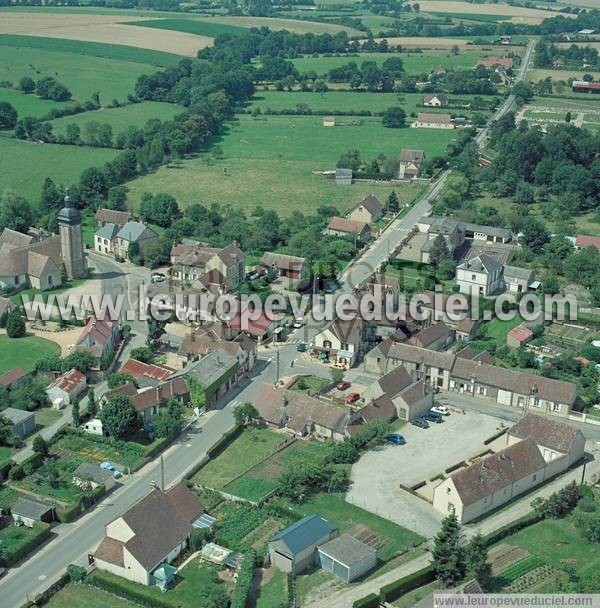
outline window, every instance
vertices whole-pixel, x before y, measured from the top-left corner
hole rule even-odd
[[[455,507],[453,503],[449,502],[448,505],[448,512],[451,513],[455,513]]]
[[[449,494],[453,491],[452,490],[451,487],[447,487],[446,491],[448,495]]]
[[[15,275],[14,281],[15,285],[18,285],[19,283],[19,276],[17,275]]]
[[[51,285],[53,284],[53,280],[51,275],[49,275],[48,278],[48,284]]]
[[[537,474],[534,474],[532,477],[532,481],[536,481],[537,477]]]
[[[323,343],[323,347],[327,349],[328,349],[332,348],[332,344],[331,341],[327,340],[326,339]]]
[[[476,275],[474,274],[472,274],[471,280],[474,281],[476,280]]]
[[[561,410],[561,405],[557,403],[553,403],[551,407],[553,412],[560,412]]]

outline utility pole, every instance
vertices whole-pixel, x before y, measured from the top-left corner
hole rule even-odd
[[[280,353],[279,348],[276,352],[276,385],[277,385],[279,381],[280,369]]]

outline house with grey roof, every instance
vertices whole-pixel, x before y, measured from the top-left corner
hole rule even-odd
[[[55,520],[54,513],[54,505],[47,504],[25,497],[19,497],[10,508],[13,521],[17,524],[24,525],[27,527],[32,528],[35,522],[41,522],[50,523]]]
[[[129,249],[132,244],[136,242],[139,247],[139,255],[143,258],[144,251],[148,245],[158,240],[158,235],[143,223],[138,221],[129,221],[121,227],[116,235],[113,250],[114,255],[125,260],[129,260]]]
[[[109,471],[102,469],[98,463],[84,462],[77,467],[73,473],[73,484],[86,491],[92,490],[102,486],[107,491],[113,488],[116,482],[113,474]]]
[[[317,515],[308,515],[273,536],[269,542],[269,558],[272,565],[286,573],[298,574],[310,569],[318,564],[318,547],[338,536],[340,527]]]
[[[535,273],[532,269],[508,265],[504,265],[503,270],[503,277],[505,288],[508,292],[515,293],[521,293],[527,291],[535,279]]]
[[[117,235],[119,231],[119,226],[113,223],[104,223],[94,235],[94,248],[96,252],[111,256],[114,253],[117,241]]]
[[[420,172],[421,166],[425,159],[425,154],[423,150],[411,149],[402,149],[400,154],[399,163],[399,179],[411,179],[417,177]]]
[[[35,431],[36,427],[35,413],[15,408],[9,407],[1,411],[0,410],[0,415],[7,419],[12,423],[11,432],[21,439],[23,439]]]
[[[456,267],[456,282],[461,293],[470,294],[476,293],[482,296],[488,296],[502,291],[504,286],[502,277],[503,273],[503,267],[496,257],[484,253],[464,261]]]
[[[354,537],[349,534],[345,534],[317,547],[318,557],[322,569],[337,576],[345,582],[348,583],[364,575],[377,566],[378,560],[377,550]]]
[[[348,219],[355,221],[362,222],[370,224],[380,219],[383,213],[383,205],[373,193],[364,197],[361,202],[356,205],[348,214]]]

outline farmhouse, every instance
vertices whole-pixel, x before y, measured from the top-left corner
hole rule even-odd
[[[222,248],[207,247],[195,244],[190,245],[184,244],[176,244],[171,248],[170,259],[172,266],[170,274],[174,281],[189,282],[200,280],[207,289],[213,289],[217,291],[223,291],[234,288],[245,279],[245,257],[243,251],[233,242]]]
[[[334,216],[331,219],[327,227],[323,232],[323,234],[336,236],[349,236],[360,239],[361,241],[366,242],[371,239],[371,235],[369,227],[367,223],[363,221],[355,221],[340,217]]]
[[[535,278],[535,272],[531,269],[513,266],[504,265],[503,270],[503,277],[506,290],[512,293],[521,293],[527,291]]]
[[[104,208],[99,208],[96,212],[94,218],[100,229],[107,224],[112,224],[118,227],[119,229],[128,222],[134,219],[130,211],[121,211]]]
[[[37,241],[34,237],[5,228],[0,236],[0,289],[14,290],[30,287],[40,290],[55,288],[62,284],[62,273],[63,261],[60,236],[53,236]]]
[[[117,519],[106,525],[106,535],[94,553],[94,560],[96,567],[127,579],[144,585],[165,584],[164,578],[165,564],[170,564],[187,546],[196,521],[203,513],[203,508],[194,496],[182,483],[166,492],[156,488]]]
[[[363,200],[349,212],[348,219],[357,222],[363,222],[369,224],[374,222],[381,218],[383,211],[383,206],[374,194],[371,194],[363,198]]]
[[[455,127],[452,122],[450,114],[441,114],[419,113],[417,119],[410,126],[414,128],[426,128],[449,129],[454,129]]]
[[[314,567],[318,562],[317,548],[338,536],[339,532],[338,526],[331,523],[318,515],[310,515],[304,517],[275,535],[269,540],[269,557],[271,564],[284,572],[298,574]]]
[[[423,100],[423,105],[429,107],[439,107],[448,105],[448,95],[441,93],[436,93],[432,94],[428,94],[424,95]]]
[[[572,92],[591,93],[596,94],[600,93],[600,82],[595,82],[579,81],[577,80],[572,82]]]
[[[263,422],[275,428],[284,429],[300,437],[311,436],[324,440],[343,441],[345,437],[345,429],[350,417],[347,409],[326,403],[300,392],[263,383],[255,402],[255,406]]]
[[[23,439],[35,431],[36,427],[35,413],[19,409],[9,407],[2,410],[0,414],[11,422],[11,433],[22,439]]]
[[[587,235],[577,235],[575,241],[575,248],[579,250],[584,249],[590,247],[594,247],[600,250],[600,237],[593,236]]]
[[[117,243],[117,236],[120,230],[119,226],[113,223],[104,223],[94,235],[94,248],[96,252],[107,255],[113,254],[115,251]]]
[[[113,246],[113,253],[124,260],[129,260],[130,247],[135,244],[139,249],[139,254],[142,258],[146,247],[150,244],[158,240],[158,235],[144,224],[137,221],[129,221],[120,228],[116,236],[115,242]]]
[[[423,150],[402,149],[400,154],[399,165],[399,179],[412,179],[418,177],[420,172],[422,163],[425,159],[425,154]]]
[[[302,257],[288,255],[284,254],[265,252],[260,261],[260,266],[266,270],[273,270],[276,276],[289,279],[294,281],[299,280],[307,276],[308,272],[308,265],[306,259]]]
[[[499,291],[503,290],[502,274],[503,268],[496,258],[487,254],[482,254],[465,261],[458,265],[456,269],[456,281],[459,287],[460,292],[467,294],[477,293],[484,296],[491,295]]]
[[[68,405],[82,393],[87,386],[86,375],[75,369],[71,369],[55,379],[53,383],[46,389],[46,393],[54,408],[61,409]]]

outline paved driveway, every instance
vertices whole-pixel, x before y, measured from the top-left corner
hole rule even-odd
[[[433,424],[426,430],[406,424],[400,431],[406,438],[407,444],[403,446],[388,446],[366,453],[352,468],[352,485],[347,496],[347,500],[367,510],[378,514],[414,531],[429,537],[437,532],[442,515],[436,512],[427,502],[400,488],[400,485],[411,486],[422,480],[431,478],[453,465],[484,449],[483,441],[494,434],[500,427],[501,421],[494,417],[476,412],[469,412],[463,415],[455,413],[449,416],[440,424]]]

